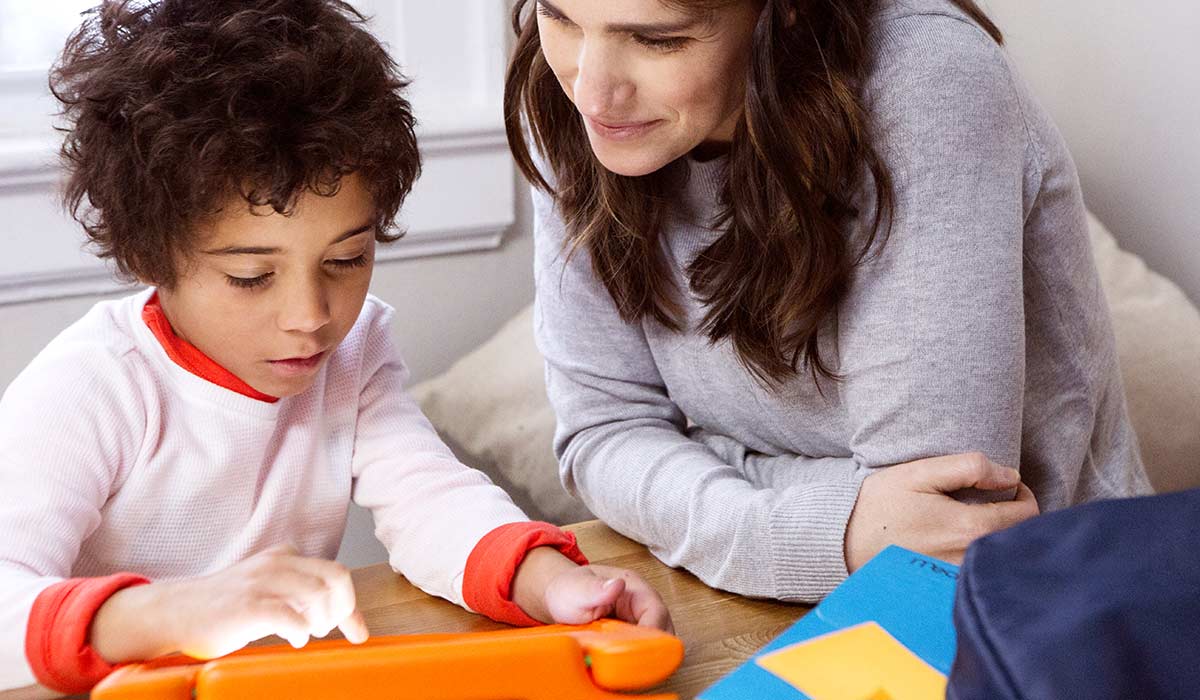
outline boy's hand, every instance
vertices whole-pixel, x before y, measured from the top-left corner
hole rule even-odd
[[[93,620],[91,646],[110,663],[145,659],[179,650],[196,658],[211,658],[227,654],[261,638],[275,633],[299,649],[311,637],[323,637],[337,626],[349,641],[359,643],[366,640],[369,632],[356,606],[354,590],[348,570],[334,562],[298,556],[292,548],[282,546],[270,548],[223,571],[206,577],[127,588],[117,593],[102,606]]]
[[[546,623],[583,624],[605,617],[612,617],[636,624],[673,632],[673,627],[667,608],[655,590],[636,573],[625,569],[600,565],[578,566],[552,548],[538,547],[529,552],[517,572],[513,586],[513,601],[532,617]]]

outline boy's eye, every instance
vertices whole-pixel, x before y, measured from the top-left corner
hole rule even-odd
[[[633,38],[638,44],[664,52],[668,53],[680,50],[686,47],[690,40],[690,37],[651,37],[637,34],[633,34]]]
[[[341,268],[356,268],[365,266],[368,262],[367,254],[364,252],[356,257],[347,259],[332,259],[327,261],[328,264]]]
[[[243,289],[251,289],[261,287],[267,283],[274,273],[265,273],[265,274],[250,278],[243,278],[230,275],[226,275],[227,281],[232,286]]]

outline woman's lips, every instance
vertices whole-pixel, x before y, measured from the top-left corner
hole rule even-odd
[[[294,358],[290,358],[279,360],[270,360],[269,364],[275,372],[283,376],[301,376],[312,373],[319,367],[326,352],[323,351],[307,357]]]
[[[642,136],[663,123],[662,119],[638,122],[610,123],[600,121],[590,117],[584,117],[591,131],[606,139],[616,141],[628,141]]]

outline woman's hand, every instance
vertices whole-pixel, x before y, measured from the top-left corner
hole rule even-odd
[[[218,573],[206,577],[132,587],[119,591],[100,608],[93,622],[90,641],[93,648],[109,663],[140,660],[178,651],[199,659],[223,656],[267,635],[278,635],[297,648],[305,645],[310,637],[323,637],[337,626],[351,643],[365,642],[369,634],[362,615],[357,611],[355,593],[348,569],[335,562],[298,556],[291,547],[278,546],[264,551]]]
[[[629,570],[600,565],[579,566],[552,548],[538,547],[529,552],[519,568],[513,582],[513,601],[532,617],[542,622],[568,624],[583,624],[605,617],[613,617],[629,622],[673,632],[673,626],[667,609],[657,592],[637,574]]]
[[[972,453],[918,460],[880,470],[865,479],[847,525],[845,537],[845,554],[848,571],[854,572],[888,545],[894,544],[953,563],[960,563],[968,545],[977,538],[1006,528],[1037,515],[1039,511],[1035,496],[1021,481],[1017,470],[993,464],[983,454]],[[947,494],[971,487],[983,491],[1004,491],[1016,488],[1016,499],[990,503],[966,504]]]

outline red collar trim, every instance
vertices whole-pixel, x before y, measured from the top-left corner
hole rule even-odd
[[[176,335],[162,309],[156,291],[151,297],[142,310],[142,318],[161,345],[170,359],[189,372],[216,385],[250,398],[269,403],[275,403],[279,398],[259,392],[210,358],[194,346]]]

